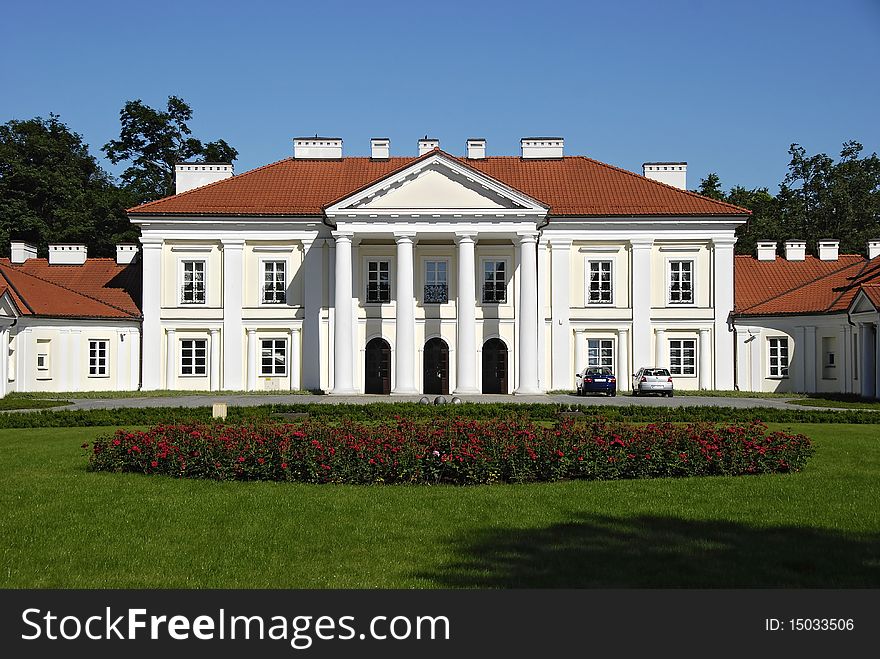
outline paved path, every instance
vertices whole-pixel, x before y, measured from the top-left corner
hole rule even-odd
[[[59,409],[105,409],[125,407],[143,408],[148,407],[193,407],[210,406],[214,403],[224,402],[231,406],[254,406],[266,404],[294,404],[317,403],[324,404],[394,402],[417,402],[422,396],[378,396],[366,395],[341,397],[322,395],[287,395],[277,394],[255,395],[227,395],[219,392],[215,395],[191,395],[183,396],[95,399],[77,399],[69,397],[73,404]],[[460,397],[466,402],[487,403],[507,402],[524,403],[548,403],[625,406],[630,405],[641,405],[657,407],[712,406],[743,408],[764,407],[799,410],[822,409],[791,404],[782,398],[751,398],[729,397],[679,396],[671,398],[656,396],[639,396],[621,395],[611,398],[603,396],[580,397],[562,394],[526,396],[496,395],[464,396]]]

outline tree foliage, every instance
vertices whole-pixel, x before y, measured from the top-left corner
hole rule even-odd
[[[702,180],[698,192],[751,210],[753,214],[748,223],[738,229],[737,253],[754,253],[757,240],[806,239],[809,249],[815,251],[818,240],[825,238],[839,238],[841,253],[863,253],[868,239],[880,237],[880,159],[875,152],[868,156],[861,156],[864,147],[856,141],[844,142],[838,162],[826,154],[808,155],[802,146],[793,143],[789,149],[790,160],[787,172],[775,196],[766,188],[747,189],[736,185],[726,194],[722,193],[719,177],[713,172]]]
[[[130,163],[121,176],[124,187],[129,190],[139,203],[160,198],[174,194],[174,168],[176,163],[190,161],[217,162],[233,162],[239,153],[222,139],[207,144],[192,136],[188,123],[192,118],[192,109],[185,101],[175,96],[169,96],[165,110],[157,110],[145,104],[140,100],[128,101],[120,112],[121,129],[119,139],[109,141],[102,149],[113,165],[124,161]]]
[[[115,253],[114,243],[135,240],[137,234],[128,221],[124,209],[133,203],[133,198],[115,185],[111,176],[101,168],[80,136],[63,123],[58,115],[50,114],[48,119],[11,120],[0,126],[0,253],[8,256],[10,239],[22,239],[34,243],[44,255],[48,242],[84,242],[90,246],[90,255],[107,256]]]

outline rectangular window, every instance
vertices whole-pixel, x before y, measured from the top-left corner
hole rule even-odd
[[[262,302],[265,304],[286,304],[286,261],[263,261],[263,279]]]
[[[484,261],[483,294],[482,299],[483,303],[506,303],[506,261]]]
[[[693,261],[669,261],[669,303],[673,305],[678,304],[693,304],[694,300],[693,291]]]
[[[390,265],[389,261],[368,261],[368,271],[366,301],[372,303],[385,303],[390,302],[391,298],[390,289]]]
[[[614,370],[614,343],[612,339],[588,339],[588,367],[608,367]]]
[[[48,362],[48,354],[44,353],[37,354],[37,370],[45,371],[49,369]]]
[[[188,261],[182,261],[183,279],[181,294],[181,304],[204,304],[206,299],[205,292],[205,261]]]
[[[287,339],[265,339],[261,341],[261,370],[260,372],[262,376],[286,376],[287,351]]]
[[[769,377],[788,377],[789,357],[789,353],[788,338],[769,338]]]
[[[426,267],[424,297],[424,303],[444,303],[448,302],[447,261],[426,261]]]
[[[108,375],[108,341],[104,340],[89,340],[89,377],[102,377]]]
[[[669,340],[669,354],[670,372],[673,375],[686,376],[696,376],[696,340],[691,339]]]
[[[589,268],[588,297],[588,304],[613,304],[612,287],[612,261],[589,261]]]
[[[183,339],[180,344],[181,350],[181,375],[186,376],[203,376],[207,375],[207,339]]]

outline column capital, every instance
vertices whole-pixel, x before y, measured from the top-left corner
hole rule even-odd
[[[711,332],[711,328],[707,327],[700,327],[698,331],[702,335],[708,334]]]
[[[551,251],[556,250],[569,250],[571,247],[573,242],[571,239],[555,238],[556,237],[547,239],[547,243],[550,247]],[[542,237],[542,243],[544,240]]]
[[[576,328],[572,331],[574,331],[575,335],[582,335],[586,333],[588,331],[584,328]]]
[[[395,231],[393,234],[394,239],[396,244],[411,244],[415,242],[416,232],[402,232]]]
[[[237,250],[241,250],[244,248],[245,240],[243,239],[221,239],[221,244],[224,250],[228,249]]]
[[[654,239],[650,237],[641,237],[637,238],[631,238],[629,242],[632,249],[649,249],[653,247]]]
[[[454,238],[455,244],[468,243],[474,244],[477,240],[478,232],[456,232]]]
[[[211,336],[214,336],[219,333],[220,329],[216,327],[212,327],[208,329]]]
[[[725,236],[723,237],[713,237],[711,241],[714,247],[719,248],[727,248],[732,249],[737,241],[737,237],[735,236],[731,237]]]
[[[143,236],[140,240],[142,249],[147,250],[158,250],[162,248],[164,242],[162,238],[143,238]]]
[[[629,328],[623,327],[619,328],[618,328],[617,332],[619,336],[621,336],[625,335],[629,332]]]
[[[246,331],[248,335],[249,336],[254,336],[257,330],[254,328],[247,328]]]
[[[538,232],[528,232],[526,233],[518,233],[516,237],[516,241],[520,246],[531,243],[533,244],[537,242],[538,238]]]
[[[171,327],[167,328],[166,327],[166,332],[168,335],[172,335],[175,334],[176,330],[175,328],[169,328]]]
[[[347,231],[332,231],[331,234],[335,240],[336,243],[345,242],[351,243],[355,232]]]
[[[665,328],[655,328],[654,330],[655,334],[660,335],[664,334],[666,330]]]

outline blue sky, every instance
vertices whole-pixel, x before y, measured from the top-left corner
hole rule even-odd
[[[0,122],[56,112],[91,145],[93,153],[119,132],[118,112],[126,100],[138,98],[160,107],[170,93],[183,97],[194,108],[193,133],[204,141],[223,137],[239,150],[238,173],[291,155],[291,137],[317,133],[344,138],[346,155],[366,154],[371,136],[390,136],[394,155],[415,154],[417,138],[429,133],[450,153],[462,154],[467,136],[487,137],[489,155],[515,155],[523,135],[565,136],[567,154],[582,154],[636,171],[645,160],[688,160],[690,188],[709,171],[718,171],[724,185],[767,186],[774,190],[786,171],[788,144],[799,141],[809,152],[837,154],[844,139],[860,140],[869,153],[880,149],[880,0],[782,1],[619,0],[568,2],[382,2],[154,1],[148,3],[24,1],[5,2],[0,31]]]

